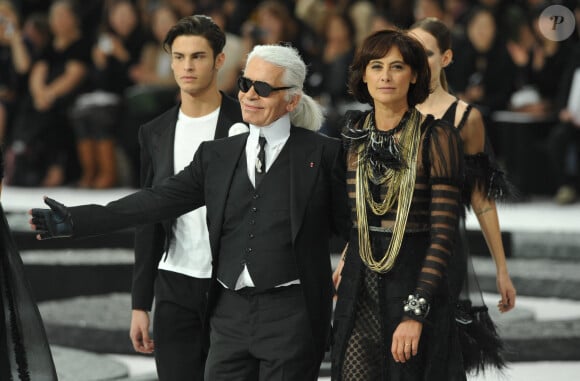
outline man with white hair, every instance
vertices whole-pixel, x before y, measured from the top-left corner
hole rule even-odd
[[[210,347],[204,379],[213,381],[226,380],[316,380],[323,355],[328,346],[333,294],[329,248],[329,237],[335,232],[347,240],[350,226],[345,179],[345,165],[340,141],[312,132],[320,127],[323,118],[319,106],[302,90],[307,68],[295,49],[287,46],[255,46],[248,56],[243,76],[238,81],[242,117],[250,127],[249,133],[201,144],[191,164],[178,174],[155,186],[103,206],[89,205],[68,208],[50,199],[44,200],[51,209],[33,209],[31,224],[40,239],[98,234],[134,225],[171,218],[205,205],[212,253],[213,268],[208,305]]]

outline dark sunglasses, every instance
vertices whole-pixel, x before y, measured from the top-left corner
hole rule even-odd
[[[241,91],[245,93],[249,91],[252,86],[253,86],[256,93],[261,97],[268,97],[273,91],[286,90],[291,88],[294,86],[284,87],[273,87],[266,82],[258,81],[253,81],[245,77],[238,77],[238,86]]]

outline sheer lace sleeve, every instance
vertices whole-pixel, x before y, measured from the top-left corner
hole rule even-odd
[[[463,156],[461,141],[459,135],[455,129],[445,124],[436,123],[426,131],[423,149],[423,158],[425,171],[429,174],[430,204],[430,244],[421,271],[416,288],[416,293],[430,302],[446,273],[447,265],[453,249],[459,214],[459,192],[461,183]]]

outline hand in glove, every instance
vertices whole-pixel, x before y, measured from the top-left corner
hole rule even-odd
[[[50,198],[46,197],[44,199],[45,204],[51,208],[49,209],[43,209],[35,208],[29,211],[29,213],[32,217],[30,221],[31,228],[38,232],[36,239],[41,240],[56,238],[72,237],[73,233],[73,223],[71,214],[66,206]]]

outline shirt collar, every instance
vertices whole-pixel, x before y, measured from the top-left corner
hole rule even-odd
[[[251,142],[257,145],[259,136],[264,136],[269,146],[275,146],[286,141],[290,134],[291,123],[289,114],[286,114],[267,126],[260,127],[250,124],[250,133],[248,138],[248,142]]]

